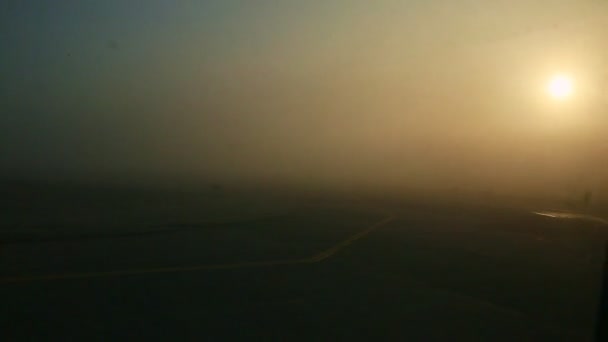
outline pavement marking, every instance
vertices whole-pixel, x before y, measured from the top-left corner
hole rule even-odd
[[[332,256],[344,248],[356,241],[360,239],[389,222],[396,218],[393,216],[389,216],[383,220],[356,234],[326,250],[319,253],[309,258],[310,262],[319,262],[324,260]]]
[[[329,258],[357,240],[362,238],[393,220],[396,216],[390,216],[355,234],[333,246],[317,254],[307,258],[252,262],[247,262],[227,264],[204,265],[169,267],[109,271],[54,274],[27,276],[22,276],[6,277],[0,278],[0,284],[34,281],[72,279],[94,278],[157,273],[167,273],[186,272],[210,270],[224,270],[244,268],[250,268],[280,266],[286,265],[319,263]]]
[[[133,269],[113,271],[91,272],[56,274],[28,276],[5,277],[0,279],[0,284],[19,282],[47,280],[72,279],[104,277],[157,273],[167,273],[184,272],[206,270],[215,270],[230,269],[273,266],[302,263],[306,263],[307,259],[298,259],[294,260],[263,261],[259,262],[249,262],[229,264],[187,266],[154,268],[144,269]]]

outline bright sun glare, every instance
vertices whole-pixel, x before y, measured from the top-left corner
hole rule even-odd
[[[573,83],[571,78],[567,76],[563,75],[554,75],[550,80],[548,86],[548,90],[549,94],[555,99],[560,100],[568,99],[566,98],[570,97],[573,91]]]

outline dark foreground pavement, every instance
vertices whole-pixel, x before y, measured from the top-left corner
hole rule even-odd
[[[603,227],[600,223],[545,217],[514,210],[429,205],[425,206],[395,206],[384,212],[339,208],[312,209],[293,214],[219,226],[176,226],[166,231],[145,235],[14,243],[0,246],[1,339],[8,341],[53,340],[375,340],[444,341],[588,341],[592,339],[603,258]],[[394,219],[345,244],[352,237],[391,215]],[[183,267],[236,265],[229,268],[188,270]],[[125,270],[146,270],[150,273],[102,273]],[[313,259],[329,249],[330,257]],[[278,260],[284,263],[263,265],[254,264]]]

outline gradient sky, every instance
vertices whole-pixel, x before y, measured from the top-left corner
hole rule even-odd
[[[469,186],[502,189],[563,186],[585,177],[590,164],[600,171],[606,141],[599,128],[608,122],[598,115],[601,107],[597,90],[606,85],[606,8],[604,2],[563,0],[533,2],[523,1],[394,1],[390,0],[258,1],[8,1],[0,4],[0,163],[4,177],[68,178],[73,177],[127,181],[139,179],[203,181],[207,179],[397,187],[438,185],[442,187]],[[570,72],[577,81],[577,95],[567,104],[554,104],[543,95],[543,83],[554,72]]]

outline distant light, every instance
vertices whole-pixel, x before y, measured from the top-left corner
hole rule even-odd
[[[549,95],[555,99],[560,100],[564,100],[568,98],[572,95],[573,91],[573,83],[571,78],[565,75],[554,75],[550,80],[547,88]]]

